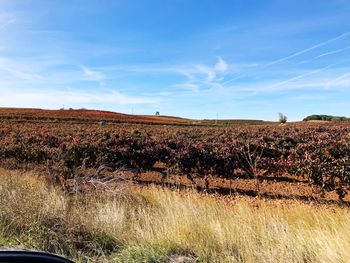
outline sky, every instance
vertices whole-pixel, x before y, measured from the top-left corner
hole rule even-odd
[[[0,107],[69,108],[83,108],[108,110],[132,114],[154,114],[157,110],[162,115],[171,115],[199,119],[252,119],[277,120],[279,111],[283,113],[292,121],[300,120],[310,114],[324,114],[350,116],[350,1],[344,0],[210,0],[46,0],[0,0]]]

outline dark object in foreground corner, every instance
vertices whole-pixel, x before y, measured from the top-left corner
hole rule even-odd
[[[43,252],[24,250],[1,249],[0,252],[0,263],[73,263],[73,261],[71,261],[62,257],[56,255]]]

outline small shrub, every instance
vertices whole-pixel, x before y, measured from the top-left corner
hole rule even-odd
[[[279,123],[283,124],[287,122],[287,115],[286,117],[283,113],[279,113]]]

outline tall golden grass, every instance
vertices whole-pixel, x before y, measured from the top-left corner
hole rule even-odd
[[[346,208],[319,206],[292,201],[288,202],[280,201],[256,200],[252,202],[248,199],[239,198],[230,202],[219,198],[192,192],[179,192],[153,187],[142,188],[130,186],[117,195],[92,191],[72,196],[64,194],[61,190],[46,184],[40,177],[33,173],[23,173],[0,170],[0,246],[39,249],[64,255],[77,262],[350,262],[350,211]]]

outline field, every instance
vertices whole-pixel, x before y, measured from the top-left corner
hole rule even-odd
[[[0,114],[0,174],[1,215],[1,246],[36,248],[62,254],[81,262],[307,262],[349,262],[350,233],[346,225],[349,219],[350,157],[350,125],[346,122],[306,122],[281,125],[257,121],[193,121],[174,117],[125,115],[116,113],[80,110],[48,111],[17,109],[1,109]]]
[[[57,110],[27,109],[12,108],[0,108],[0,119],[24,122],[32,121],[37,122],[59,122],[88,123],[100,121],[106,121],[114,123],[137,123],[160,124],[181,124],[185,125],[191,122],[189,119],[179,118],[177,117],[161,116],[133,115],[104,111],[80,109],[77,110],[73,109],[63,110],[65,109]]]
[[[96,174],[110,176],[117,171],[123,170],[125,176],[139,182],[152,182],[162,184],[170,184],[180,187],[190,186],[200,190],[227,193],[236,192],[249,195],[261,195],[270,197],[329,200],[347,202],[350,178],[350,128],[348,123],[294,123],[280,126],[275,124],[252,125],[248,122],[244,125],[184,125],[186,126],[125,123],[109,123],[103,126],[91,121],[91,114],[79,115],[80,123],[72,123],[63,117],[58,123],[47,121],[48,116],[56,116],[55,112],[51,113],[45,112],[45,118],[35,112],[30,122],[16,120],[9,118],[0,120],[0,158],[2,166],[6,168],[17,168],[38,169],[45,172],[50,171],[50,175],[62,184],[83,174],[90,176]],[[105,119],[112,113],[101,114]],[[18,110],[22,115],[26,115],[24,111]],[[3,111],[11,115],[11,111]]]
[[[157,124],[184,125],[202,125],[200,126],[217,125],[223,126],[232,125],[240,126],[255,125],[259,125],[267,123],[274,123],[272,122],[267,122],[260,120],[194,120],[183,118],[170,116],[142,115],[133,115],[113,112],[105,111],[81,109],[68,109],[52,110],[17,108],[0,108],[0,120],[7,120],[21,122],[36,122],[73,123],[77,123],[81,124],[86,123],[94,123],[102,121],[116,124],[121,123]]]

